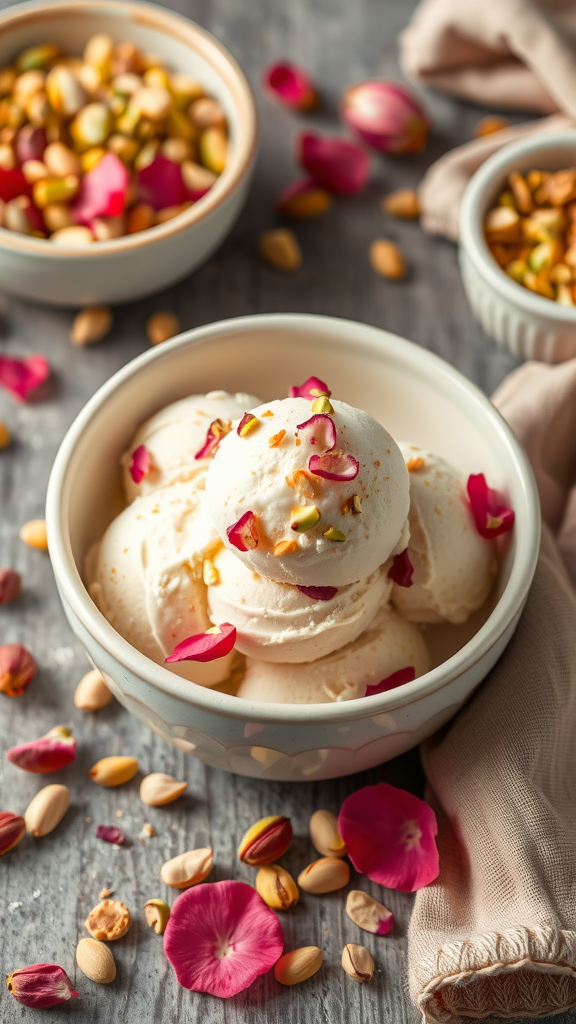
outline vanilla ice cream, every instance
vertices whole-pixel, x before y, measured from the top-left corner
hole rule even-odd
[[[187,483],[175,485],[134,501],[109,526],[99,546],[93,550],[86,567],[89,591],[98,608],[116,630],[138,650],[158,664],[164,665],[165,659],[180,642],[211,627],[208,615],[203,571],[204,559],[214,555],[221,543],[205,510],[205,494]],[[216,685],[229,676],[233,657],[229,656],[204,664],[184,662],[164,666],[169,670],[203,685]]]
[[[351,643],[309,665],[299,664],[273,663],[247,658],[245,673],[236,694],[245,699],[274,703],[314,704],[348,700],[364,696],[367,686],[373,686],[402,668],[413,667],[417,676],[424,674],[431,667],[425,642],[418,627],[404,619],[387,606],[378,612],[368,629]]]
[[[317,595],[309,596],[293,585],[276,582],[255,574],[229,550],[222,548],[215,557],[214,563],[219,581],[208,589],[209,614],[214,623],[231,622],[237,627],[236,649],[245,655],[275,662],[313,662],[352,641],[367,628],[380,606],[390,598],[391,586],[384,571],[378,569],[364,580],[341,588],[329,588],[336,592],[327,600],[319,600]]]
[[[208,470],[206,488],[209,511],[223,543],[253,571],[278,582],[310,586],[343,586],[367,578],[392,555],[406,546],[409,503],[408,475],[402,454],[390,434],[367,413],[332,399],[330,415],[314,415],[312,402],[302,398],[290,398],[261,405],[252,410],[256,423],[243,437],[234,429],[223,438]],[[248,517],[251,534],[244,549],[232,540]]]
[[[415,622],[435,622],[446,621],[456,624],[465,622],[472,612],[483,605],[492,587],[497,569],[497,559],[494,544],[481,537],[475,526],[466,491],[465,477],[439,455],[409,444],[400,444],[410,472],[410,539],[408,553],[414,570],[412,587],[406,588],[394,585],[392,601],[400,613]]]
[[[209,462],[209,458],[196,459],[196,455],[205,445],[209,427],[213,421],[220,419],[226,424],[236,422],[248,410],[259,404],[260,399],[244,393],[230,394],[224,391],[213,391],[205,395],[194,395],[168,405],[143,423],[138,429],[128,449],[122,457],[123,480],[128,503],[138,496],[144,496],[173,483],[194,479],[197,485],[202,485]],[[130,474],[131,454],[142,445],[146,447],[151,457],[152,467],[139,484],[135,483]]]

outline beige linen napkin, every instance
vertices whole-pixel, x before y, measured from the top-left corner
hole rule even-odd
[[[421,747],[428,783],[428,796],[439,817],[440,874],[436,882],[417,893],[409,934],[409,970],[411,995],[428,1023],[468,1024],[471,1019],[548,1015],[576,1005],[576,592],[576,359],[558,366],[529,363],[512,373],[493,398],[525,446],[534,469],[540,493],[544,522],[541,549],[534,583],[514,637],[493,672],[453,722]]]

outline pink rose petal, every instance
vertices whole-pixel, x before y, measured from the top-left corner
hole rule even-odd
[[[331,192],[343,195],[350,195],[362,191],[367,183],[370,170],[370,159],[367,153],[356,144],[337,136],[321,136],[310,133],[302,133],[297,139],[297,161],[317,183]]]
[[[119,828],[114,826],[98,825],[95,831],[96,838],[115,845],[122,845],[125,840],[124,832]]]
[[[313,375],[307,379],[301,386],[291,386],[289,392],[289,397],[294,398],[298,397],[313,401],[314,399],[323,395],[327,397],[331,397],[331,391],[323,381]]]
[[[171,206],[177,206],[187,201],[188,195],[182,177],[180,165],[166,158],[162,154],[158,154],[150,164],[138,172],[137,181],[138,201],[150,204],[156,211]]]
[[[411,666],[398,670],[387,677],[377,684],[371,686],[367,686],[365,696],[370,696],[389,691],[414,680],[416,676],[414,667]]]
[[[224,657],[232,651],[236,640],[236,627],[229,623],[223,623],[204,633],[194,635],[181,642],[164,661],[168,663],[177,663],[185,660],[206,663]]]
[[[306,421],[297,425],[297,429],[303,436],[303,440],[307,441],[310,445],[317,446],[319,450],[325,453],[332,450],[335,446],[337,438],[337,434],[335,425],[332,419],[326,414],[315,414]]]
[[[467,483],[467,491],[477,530],[484,539],[492,539],[510,531],[513,527],[515,514],[512,509],[504,505],[497,491],[489,488],[483,474],[469,476]]]
[[[40,739],[28,742],[9,749],[6,754],[6,758],[9,762],[26,771],[39,774],[49,774],[62,769],[74,761],[77,748],[76,741],[70,730],[64,727],[56,727]]]
[[[262,76],[262,85],[265,92],[273,99],[297,111],[309,110],[317,105],[318,98],[316,89],[310,78],[304,70],[296,65],[289,62],[277,62],[264,69]]]
[[[80,190],[70,209],[72,216],[77,223],[89,226],[94,219],[100,217],[117,217],[123,212],[129,180],[128,170],[115,153],[107,153],[92,170],[81,179]]]
[[[71,998],[78,997],[78,992],[74,989],[65,971],[59,965],[43,963],[39,963],[16,970],[6,978],[8,989],[20,1004],[30,1008],[42,1009],[66,1002]]]
[[[34,391],[47,380],[50,374],[49,362],[42,356],[36,355],[23,359],[0,355],[0,385],[7,389],[19,400],[24,401],[30,393]]]
[[[338,592],[338,588],[330,586],[321,587],[313,586],[299,586],[296,587],[302,594],[314,601],[331,601]]]
[[[409,557],[407,547],[404,551],[394,557],[392,566],[388,572],[388,578],[398,585],[407,588],[413,586],[413,574],[414,570]]]
[[[20,168],[6,169],[0,168],[0,199],[7,202],[22,195],[31,197],[32,193],[31,187],[27,182]]]
[[[387,153],[417,153],[425,147],[430,129],[430,122],[423,107],[411,92],[402,84],[384,80],[370,80],[351,86],[345,91],[341,106],[342,120],[361,140],[379,151]]]
[[[174,903],[164,937],[164,952],[175,971],[178,983],[191,991],[204,992],[222,998],[229,998],[249,987],[257,978],[270,970],[282,954],[284,945],[284,934],[278,918],[252,887],[243,882],[227,880],[201,884],[183,892]]]
[[[411,793],[385,783],[364,787],[349,796],[342,805],[338,819],[338,830],[346,846],[348,855],[356,869],[381,885],[406,892],[411,892],[421,888],[433,881],[439,873],[439,859],[435,839],[437,832],[436,815],[427,803]]]
[[[223,438],[231,429],[231,423],[226,422],[219,418],[212,421],[208,428],[204,445],[195,455],[196,460],[207,458],[214,454]]]
[[[145,445],[141,445],[136,448],[132,454],[132,458],[129,471],[132,479],[135,484],[140,484],[143,478],[150,472],[152,465],[152,460],[149,452]]]
[[[239,550],[243,552],[254,549],[258,547],[259,540],[256,517],[252,511],[246,511],[238,521],[227,529],[227,536],[231,544]]]
[[[308,468],[313,474],[322,478],[341,482],[355,479],[359,471],[359,463],[352,455],[327,453],[322,455],[314,455],[309,459]]]

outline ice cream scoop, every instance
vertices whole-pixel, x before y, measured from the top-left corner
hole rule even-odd
[[[321,398],[318,402],[298,397],[270,402],[251,410],[251,420],[228,433],[221,442],[205,477],[209,511],[220,538],[252,571],[276,581],[295,585],[340,587],[367,578],[392,555],[406,547],[409,500],[408,475],[402,454],[390,434],[368,414],[342,402]]]
[[[86,574],[90,594],[101,612],[118,632],[139,651],[158,664],[165,665],[165,659],[180,642],[211,627],[207,611],[206,586],[203,581],[203,561],[214,554],[221,544],[205,510],[205,494],[187,483],[181,483],[135,500],[109,526],[100,544],[92,550],[87,561]],[[209,663],[184,662],[164,667],[202,685],[215,685],[228,677],[233,654]]]
[[[389,605],[379,611],[369,627],[354,641],[309,665],[299,664],[273,663],[247,658],[245,673],[237,691],[238,697],[269,703],[289,703],[312,704],[348,700],[365,696],[367,686],[376,686],[380,681],[405,668],[412,667],[417,677],[423,674],[431,667],[426,644],[418,627],[399,616]]]
[[[230,622],[237,627],[236,648],[243,654],[268,661],[297,663],[314,661],[352,641],[367,628],[380,606],[390,598],[391,586],[383,569],[378,569],[367,578],[341,588],[314,589],[309,593],[289,584],[280,583],[257,575],[229,550],[222,548],[214,559],[218,582],[208,588],[209,615],[215,623]]]
[[[227,426],[238,420],[246,411],[259,404],[260,400],[254,396],[242,393],[230,394],[224,391],[213,391],[205,395],[194,395],[168,405],[142,424],[138,429],[130,445],[121,460],[125,491],[128,502],[176,482],[195,480],[197,484],[202,484],[209,464],[209,454],[200,458],[195,457],[205,447],[210,426],[214,421],[220,420]],[[150,469],[137,484],[130,473],[133,453],[144,445],[150,455]]]
[[[410,526],[409,558],[414,569],[412,587],[405,588],[394,585],[392,601],[400,613],[415,622],[435,622],[446,621],[456,624],[465,622],[473,611],[481,607],[490,592],[497,569],[496,551],[493,542],[483,539],[477,531],[467,496],[465,477],[439,455],[410,444],[400,444],[409,470],[411,499],[409,520]]]

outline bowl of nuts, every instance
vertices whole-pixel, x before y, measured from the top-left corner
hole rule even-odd
[[[460,217],[460,263],[464,287],[473,312],[488,334],[518,357],[556,363],[576,356],[576,131],[538,135],[506,146],[485,162],[469,182],[462,203]]]
[[[246,196],[254,160],[257,126],[254,102],[247,80],[230,54],[209,34],[185,18],[153,5],[112,0],[21,3],[0,13],[0,277],[5,290],[33,300],[57,305],[114,304],[152,293],[189,274],[209,257],[231,229]]]

